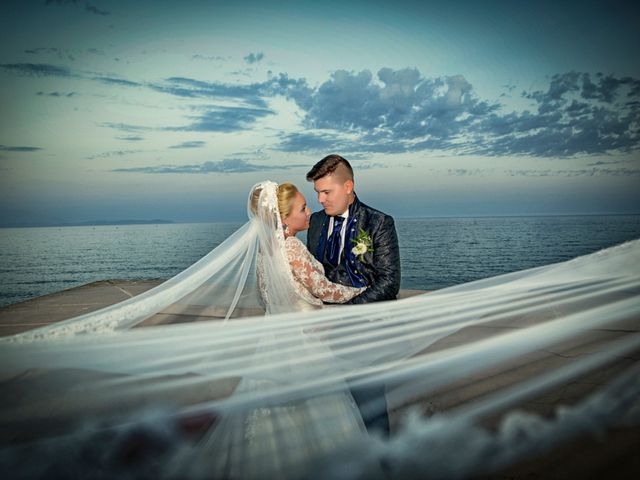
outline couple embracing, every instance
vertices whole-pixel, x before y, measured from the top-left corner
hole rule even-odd
[[[273,250],[267,243],[273,242],[272,231],[282,232],[285,254],[297,296],[294,307],[290,305],[283,310],[303,310],[309,307],[321,307],[325,304],[359,304],[396,299],[400,285],[400,262],[398,242],[393,218],[362,203],[355,193],[353,170],[348,161],[339,155],[329,155],[317,163],[307,174],[307,180],[312,182],[323,210],[311,215],[305,198],[292,183],[277,185],[270,182],[262,182],[253,187],[249,199],[249,217],[260,219],[267,227],[266,242],[261,242],[258,259],[263,261],[265,252]],[[268,313],[278,313],[278,302],[262,287],[261,292]],[[258,261],[258,284],[272,280],[264,269]],[[306,249],[296,234],[308,229]],[[269,186],[275,189],[275,199],[269,200]],[[277,225],[270,225],[274,222],[272,214],[277,217]]]
[[[355,194],[353,171],[348,161],[339,155],[329,155],[316,164],[306,176],[312,182],[323,210],[312,215],[304,197],[292,183],[260,182],[251,189],[248,201],[250,224],[257,240],[255,267],[258,291],[266,310],[265,326],[273,314],[288,313],[298,319],[300,313],[321,309],[330,304],[359,304],[395,299],[399,291],[400,279],[399,249],[393,218],[362,203]],[[323,341],[323,335],[331,333],[291,329],[284,331],[278,328],[262,330],[250,361],[259,375],[243,375],[233,394],[239,399],[259,398],[271,392],[296,391],[296,386],[317,378],[330,379],[317,393],[296,400],[272,403],[255,409],[250,401],[245,410],[224,412],[219,422],[200,445],[215,478],[307,478],[310,466],[335,450],[367,439],[369,434],[388,436],[389,428],[384,384],[356,384],[340,373],[341,359],[335,357],[330,342]],[[295,235],[308,229],[307,244],[303,244]],[[276,359],[277,368],[265,366],[266,359]],[[283,344],[298,352],[299,357],[291,356]],[[301,357],[305,359],[304,367],[298,367]],[[311,364],[310,358],[320,359]]]

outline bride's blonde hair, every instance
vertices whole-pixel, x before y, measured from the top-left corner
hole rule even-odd
[[[278,207],[281,217],[283,218],[289,215],[291,211],[293,200],[298,192],[297,187],[291,183],[283,183],[278,186],[277,191]]]

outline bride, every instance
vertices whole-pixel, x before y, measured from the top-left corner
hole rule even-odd
[[[312,462],[366,435],[366,429],[360,412],[344,380],[336,378],[328,393],[242,411],[225,413],[198,447],[202,465],[209,464],[213,478],[302,478]],[[308,251],[295,234],[308,229],[310,213],[304,197],[293,184],[266,181],[253,186],[249,196],[249,210],[259,234],[256,268],[258,287],[268,315],[294,311],[298,312],[322,308],[323,303],[344,303],[367,289],[345,286],[331,282],[324,275],[323,267]],[[300,355],[316,356],[325,360],[312,369],[325,375],[335,364],[330,348],[326,346],[317,332],[300,328],[288,334],[285,345],[304,345],[303,350],[283,358],[283,339],[268,330],[258,340],[255,351],[255,363],[264,362],[265,358],[278,357],[278,367],[261,372],[259,376],[247,375],[242,377],[233,395],[250,396],[261,391],[288,388],[314,373],[306,368],[302,374],[296,367]]]

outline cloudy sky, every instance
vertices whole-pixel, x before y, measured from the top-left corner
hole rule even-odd
[[[170,219],[176,221],[242,220],[246,216],[245,195],[258,180],[294,181],[309,198],[314,193],[304,177],[311,165],[328,153],[340,153],[351,161],[356,173],[356,190],[364,202],[400,217],[465,215],[640,213],[640,9],[631,2],[609,1],[552,2],[548,1],[295,2],[70,0],[2,1],[0,59],[0,225],[47,224],[98,219]]]

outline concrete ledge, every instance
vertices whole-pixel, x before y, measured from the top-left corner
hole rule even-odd
[[[121,280],[104,280],[46,295],[0,308],[0,337],[15,334],[70,318],[106,307],[125,300],[146,291],[162,282],[162,280],[143,280],[139,281]]]
[[[0,308],[0,336],[8,336],[98,310],[128,299],[146,291],[160,284],[164,281],[160,279],[138,280],[139,281],[114,279],[95,282],[61,291]],[[167,323],[176,323],[192,321],[198,316],[224,316],[225,312],[211,310],[208,314],[203,314],[202,310],[191,313],[182,311],[180,315],[168,310],[142,322],[144,326]],[[397,298],[405,298],[425,293],[421,290],[402,290]],[[256,311],[245,312],[254,315],[261,313]]]

